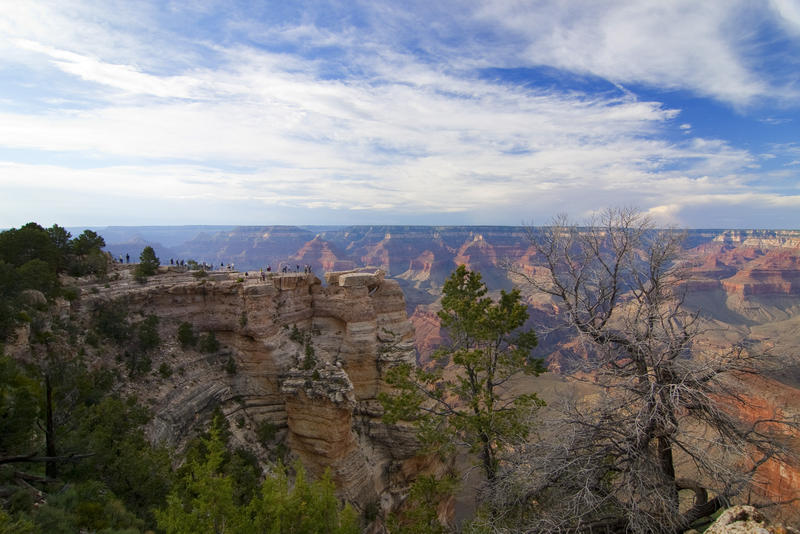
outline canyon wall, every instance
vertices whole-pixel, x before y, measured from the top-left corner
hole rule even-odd
[[[397,282],[385,279],[383,271],[328,273],[326,286],[312,273],[265,274],[215,272],[199,279],[176,268],[164,267],[144,284],[133,281],[131,268],[117,265],[107,285],[84,286],[84,297],[74,303],[72,312],[89,316],[100,306],[123,307],[134,322],[148,315],[158,315],[163,347],[153,357],[153,369],[165,364],[175,370],[167,379],[154,373],[126,383],[127,390],[152,406],[155,418],[148,431],[154,440],[181,446],[192,433],[206,424],[212,410],[219,407],[230,423],[233,442],[266,459],[276,446],[283,447],[286,462],[295,456],[316,476],[329,469],[341,496],[361,507],[377,502],[384,510],[395,509],[418,471],[437,468],[430,459],[418,456],[414,433],[409,427],[385,425],[381,420],[382,410],[376,396],[387,389],[384,378],[387,369],[399,362],[414,363],[414,329],[406,314],[403,294]],[[174,336],[180,323],[190,323],[197,333],[214,333],[222,348],[211,355],[181,348]],[[264,426],[272,431],[264,444]]]

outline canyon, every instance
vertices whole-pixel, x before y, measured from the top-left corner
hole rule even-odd
[[[416,227],[374,226],[333,228],[295,227],[232,228],[200,235],[171,247],[175,258],[192,258],[214,265],[234,263],[237,270],[249,272],[236,297],[207,296],[233,290],[235,282],[226,279],[200,299],[204,302],[219,302],[208,311],[187,312],[189,304],[179,306],[200,328],[216,330],[242,371],[236,381],[217,373],[215,396],[228,399],[238,398],[252,418],[272,421],[282,429],[291,448],[314,468],[335,467],[345,496],[361,499],[382,499],[387,510],[391,507],[389,473],[411,473],[404,465],[420,465],[420,458],[414,460],[410,436],[381,424],[374,394],[381,390],[381,369],[387,364],[377,347],[391,344],[367,318],[342,311],[344,294],[356,297],[356,308],[376,313],[375,325],[388,323],[404,337],[404,360],[424,363],[445,338],[436,316],[442,283],[459,263],[481,272],[491,290],[509,289],[523,280],[510,271],[531,275],[543,267],[534,243],[537,230],[520,227]],[[753,230],[690,230],[685,234],[686,266],[690,275],[685,283],[687,305],[702,314],[711,326],[705,340],[710,347],[724,347],[747,339],[781,358],[781,365],[762,379],[748,383],[745,401],[735,409],[744,420],[765,415],[765,409],[789,417],[800,415],[800,305],[800,231]],[[545,358],[552,372],[567,371],[574,360],[588,357],[580,343],[559,327],[559,308],[554,302],[522,287],[531,315],[531,323],[541,335],[536,355]],[[381,272],[381,286],[368,285],[354,293],[334,275],[327,287],[313,282],[313,275],[293,274],[269,277],[274,287],[267,292],[251,280],[269,265],[274,270],[310,267],[314,273],[369,266],[372,277]],[[190,419],[193,408],[177,414],[171,406],[189,405],[179,399],[204,398],[189,384],[162,398],[157,434],[180,434],[180,421]],[[318,375],[326,380],[309,383],[300,363],[302,348],[292,345],[285,328],[295,324],[316,337],[313,343],[322,355]],[[764,491],[781,499],[797,497],[800,470],[767,465],[763,471]],[[196,290],[163,287],[139,290],[156,300],[158,291],[174,294],[167,299],[189,303],[199,299]],[[331,420],[340,420],[339,431],[319,441],[309,430]],[[302,412],[299,406],[314,406],[316,415],[292,420],[289,414]],[[116,256],[139,251],[110,243],[107,248]],[[274,324],[258,318],[257,308],[273,309]],[[370,483],[354,484],[353,480],[364,480],[364,464],[372,467]],[[356,334],[368,322],[370,343]],[[232,275],[214,271],[207,283]],[[247,326],[236,326],[242,312],[247,314]],[[227,400],[231,417],[240,408]],[[269,376],[283,376],[280,387]],[[325,389],[340,382],[351,386]],[[200,282],[192,281],[186,287],[199,287]],[[404,446],[386,446],[396,440]],[[294,361],[285,354],[299,354]],[[242,442],[250,438],[242,431]]]
[[[120,374],[126,370],[120,363],[123,349],[106,342],[87,341],[98,314],[111,309],[123,311],[127,325],[138,325],[147,317],[158,316],[159,348],[150,352],[152,371],[120,382],[121,391],[149,406],[154,417],[146,430],[151,440],[182,450],[191,438],[205,431],[213,413],[221,413],[230,425],[231,445],[246,449],[265,463],[299,460],[316,478],[328,470],[340,496],[363,510],[367,506],[387,512],[398,508],[416,475],[437,472],[447,467],[438,459],[420,455],[414,432],[409,426],[384,424],[377,395],[387,389],[383,376],[394,364],[415,362],[414,329],[406,314],[404,297],[398,281],[387,279],[380,269],[327,272],[324,283],[312,273],[287,273],[252,276],[237,272],[216,272],[201,276],[182,268],[163,266],[143,283],[134,279],[134,266],[114,264],[104,284],[89,278],[74,280],[81,296],[71,301],[59,299],[54,314],[64,324],[73,324],[81,330],[86,363],[92,366],[115,366]],[[219,344],[218,350],[205,351],[179,344],[176,334],[181,324],[189,324],[197,334],[214,335]],[[26,353],[28,335],[24,326],[5,351],[23,361],[35,356]]]

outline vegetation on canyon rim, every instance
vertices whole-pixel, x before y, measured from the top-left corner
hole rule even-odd
[[[481,493],[484,508],[467,528],[477,532],[681,532],[705,519],[757,483],[757,468],[767,462],[787,460],[791,450],[786,441],[796,424],[783,419],[740,421],[726,408],[742,401],[740,378],[758,372],[762,359],[742,343],[717,352],[700,352],[705,323],[684,306],[680,233],[653,230],[646,219],[631,210],[612,210],[581,229],[563,218],[546,232],[530,235],[548,270],[519,273],[534,290],[551,295],[564,311],[562,317],[589,349],[589,359],[574,364],[573,379],[590,381],[603,394],[597,403],[568,398],[535,417],[543,403],[536,395],[505,396],[505,388],[519,373],[542,373],[542,362],[530,356],[537,340],[518,289],[491,299],[479,273],[459,267],[444,284],[440,319],[450,341],[438,350],[430,367],[397,366],[386,377],[397,393],[382,397],[388,421],[412,420],[428,450],[447,455],[459,444],[475,453],[487,482]],[[92,332],[77,332],[77,325],[46,318],[55,297],[76,298],[75,289],[61,286],[58,274],[107,276],[102,238],[89,231],[74,239],[58,226],[45,230],[34,223],[0,234],[0,280],[3,338],[19,324],[29,323],[35,362],[21,363],[2,356],[0,366],[0,495],[4,500],[0,532],[135,532],[154,527],[166,532],[270,532],[280,524],[280,532],[356,532],[359,527],[354,513],[335,499],[330,479],[307,482],[298,466],[293,486],[280,467],[265,478],[253,458],[228,446],[224,421],[216,419],[208,433],[192,442],[183,468],[173,471],[169,450],[149,445],[142,430],[150,414],[134,400],[115,394],[113,368],[85,369],[80,343],[97,343],[97,337],[119,345],[130,378],[149,371],[148,354],[159,347],[156,315],[132,323],[120,307],[97,312]],[[409,498],[415,503],[407,515],[393,518],[392,532],[445,532],[436,519],[435,504],[452,482],[422,477]],[[174,337],[184,349],[220,350],[212,331],[198,337],[189,322],[177,327]],[[152,248],[142,259],[150,277],[159,265]]]

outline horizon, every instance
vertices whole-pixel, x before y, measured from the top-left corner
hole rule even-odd
[[[619,205],[637,206],[661,225],[701,229],[800,229],[800,5],[789,0],[754,3],[745,0],[677,1],[657,5],[639,0],[506,3],[342,2],[251,3],[210,0],[188,4],[34,0],[8,4],[0,15],[0,227],[18,227],[32,220],[69,227],[218,225],[257,226],[264,219],[290,226],[516,226],[526,221],[538,227],[563,211],[579,222],[604,207]]]

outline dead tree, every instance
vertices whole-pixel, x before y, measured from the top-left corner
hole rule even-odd
[[[507,510],[514,532],[637,533],[675,534],[706,518],[751,487],[760,465],[770,461],[785,461],[791,449],[785,442],[797,424],[775,418],[744,422],[735,415],[742,402],[742,381],[759,370],[759,357],[743,344],[716,351],[702,349],[704,323],[700,315],[684,306],[684,273],[680,232],[655,230],[648,219],[632,209],[608,210],[583,228],[572,225],[565,217],[557,218],[552,227],[530,233],[547,273],[520,273],[532,287],[553,297],[566,324],[584,342],[591,357],[575,368],[574,378],[593,382],[594,396],[564,400],[558,414],[539,423],[543,440],[519,445],[516,458],[492,489],[493,507]]]

